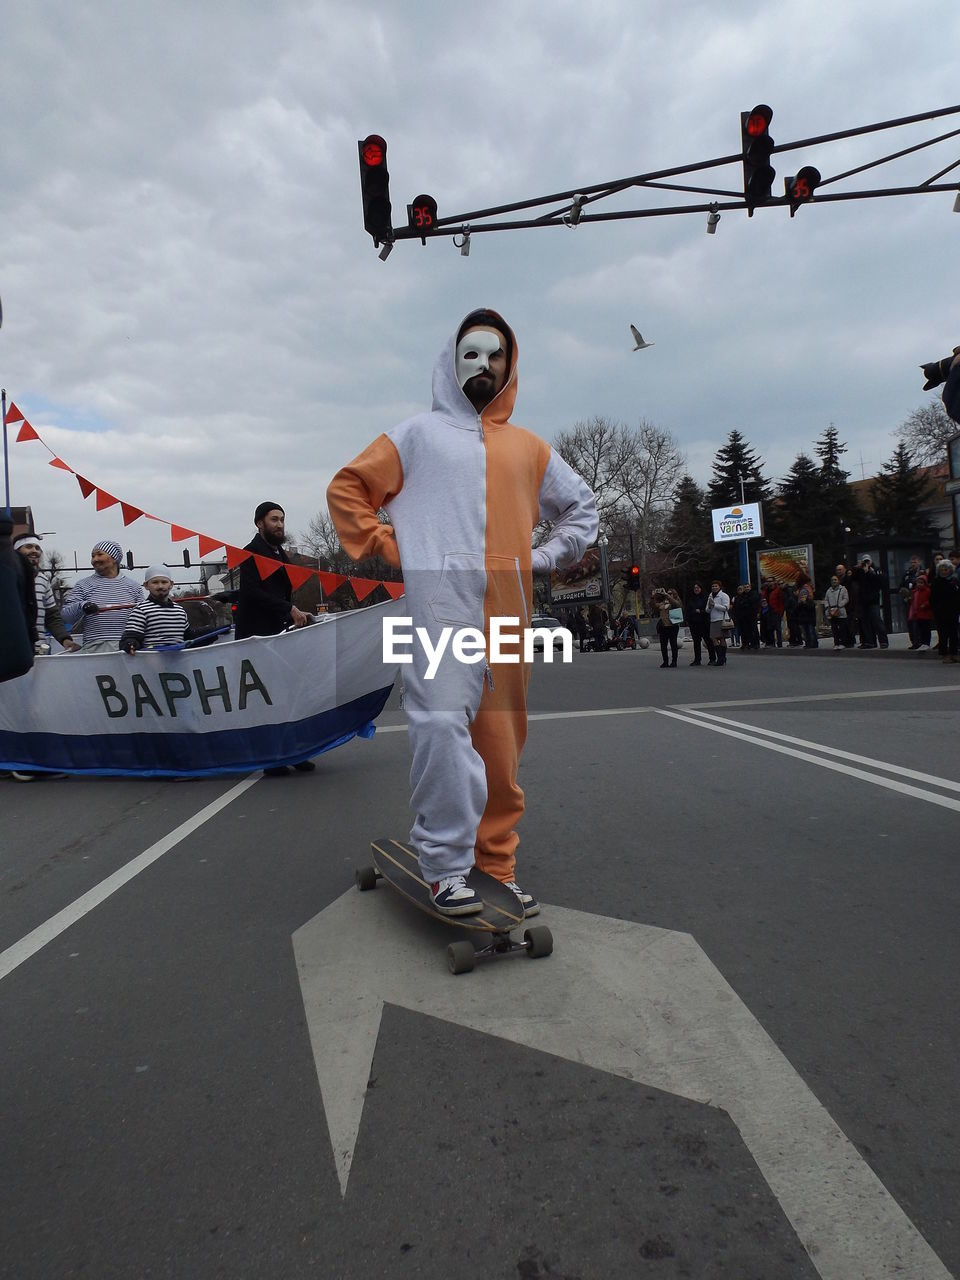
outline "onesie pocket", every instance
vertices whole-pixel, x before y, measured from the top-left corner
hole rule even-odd
[[[437,587],[430,601],[430,608],[436,622],[440,624],[483,629],[483,606],[486,578],[483,554],[462,552],[445,554]]]

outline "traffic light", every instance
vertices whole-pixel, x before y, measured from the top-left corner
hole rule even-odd
[[[793,217],[800,205],[812,199],[814,191],[821,181],[821,174],[814,166],[807,166],[799,170],[795,177],[786,177],[784,181],[785,193],[789,200],[790,216]]]
[[[628,588],[635,591],[639,590],[640,582],[640,570],[638,565],[631,565],[625,572],[625,577]]]
[[[751,112],[741,112],[741,128],[744,196],[748,211],[748,215],[752,217],[754,208],[770,200],[775,171],[770,164],[770,156],[775,144],[769,133],[769,126],[772,119],[772,109],[764,104],[758,104]]]
[[[386,162],[387,144],[380,135],[370,135],[358,143],[364,225],[365,230],[372,236],[375,246],[392,242],[392,211],[389,193],[389,175]]]
[[[420,194],[407,207],[408,225],[418,232],[422,233],[422,239],[428,233],[434,229],[437,217],[437,202],[432,196],[425,194]]]

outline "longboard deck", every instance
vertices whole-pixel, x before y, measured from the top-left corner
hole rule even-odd
[[[422,877],[415,851],[401,842],[388,837],[371,842],[371,853],[376,870],[399,893],[414,905],[433,918],[460,928],[488,933],[507,933],[525,921],[523,909],[517,896],[501,882],[476,868],[471,869],[466,882],[483,900],[483,910],[472,915],[452,916],[439,912],[430,900],[429,887]]]

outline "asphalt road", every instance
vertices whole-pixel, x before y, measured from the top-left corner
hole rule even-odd
[[[373,741],[357,741],[319,758],[315,774],[185,783],[124,780],[0,781],[0,1171],[0,1276],[9,1278],[405,1277],[706,1277],[739,1280],[960,1276],[960,1029],[957,1016],[960,900],[960,668],[908,653],[733,653],[725,669],[691,668],[686,647],[676,670],[660,671],[658,652],[575,655],[571,666],[538,666],[532,682],[519,879],[541,897],[557,950],[548,960],[512,959],[454,979],[444,968],[447,931],[408,909],[385,888],[359,895],[352,880],[373,836],[406,834],[408,753],[402,714],[392,698]]]

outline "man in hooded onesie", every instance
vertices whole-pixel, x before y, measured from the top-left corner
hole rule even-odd
[[[357,560],[377,554],[403,570],[406,601],[414,629],[424,627],[435,647],[443,627],[478,628],[486,640],[486,658],[473,664],[458,659],[449,644],[433,678],[427,678],[428,658],[423,645],[413,643],[411,664],[404,666],[404,699],[412,751],[411,807],[415,816],[410,836],[437,909],[451,915],[467,915],[483,908],[465,878],[474,865],[512,887],[528,916],[540,910],[536,898],[516,884],[517,825],[525,803],[516,776],[527,728],[526,699],[529,670],[520,647],[513,650],[513,661],[490,662],[490,627],[492,618],[517,618],[522,630],[532,616],[532,576],[578,560],[598,533],[596,502],[588,486],[542,438],[509,422],[517,394],[517,342],[511,329],[496,311],[472,311],[448,341],[434,366],[432,411],[416,414],[380,436],[333,478],[327,493],[329,510],[344,548]],[[541,519],[551,521],[551,535],[541,547],[531,550],[532,533]],[[376,515],[383,507],[392,523],[381,525]]]

